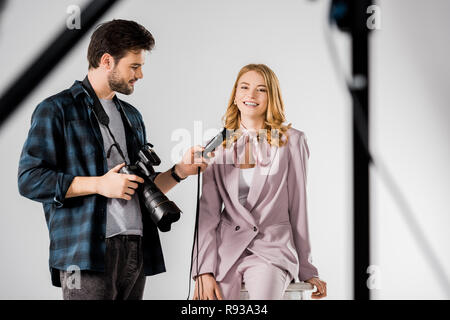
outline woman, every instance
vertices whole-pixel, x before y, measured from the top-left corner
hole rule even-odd
[[[306,184],[307,163],[309,152],[304,133],[285,125],[284,108],[276,75],[267,66],[260,64],[250,64],[241,69],[235,83],[224,119],[226,128],[234,133],[215,151],[215,156],[204,173],[199,217],[198,250],[194,255],[192,276],[196,281],[193,299],[239,299],[241,284],[245,283],[251,300],[281,299],[289,283],[294,279],[311,283],[318,288],[312,295],[313,299],[326,297],[326,283],[318,278],[317,269],[311,262],[307,221]]]

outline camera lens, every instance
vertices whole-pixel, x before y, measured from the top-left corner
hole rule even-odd
[[[179,220],[181,211],[176,204],[168,199],[150,179],[144,179],[144,183],[138,187],[138,192],[142,189],[141,198],[149,212],[152,220],[156,224],[160,231],[165,232],[170,231],[172,223]],[[121,173],[138,175],[139,176],[143,176],[141,173],[140,167],[136,166],[128,165],[121,169]]]
[[[142,190],[143,200],[146,207],[150,212],[152,219],[161,231],[164,232],[170,231],[172,223],[178,221],[180,217],[181,210],[177,207],[175,203],[169,200],[156,186],[152,181],[146,181]]]

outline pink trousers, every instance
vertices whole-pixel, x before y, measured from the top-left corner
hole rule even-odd
[[[225,300],[236,300],[240,299],[240,294],[241,284],[244,283],[249,295],[250,300],[281,300],[285,291],[292,279],[289,273],[285,270],[281,269],[246,249],[244,252],[229,271],[223,280],[218,282],[222,295]]]

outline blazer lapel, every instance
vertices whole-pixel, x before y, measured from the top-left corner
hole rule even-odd
[[[225,169],[225,181],[229,195],[236,207],[241,211],[243,216],[251,225],[255,225],[255,218],[251,212],[257,203],[267,179],[268,175],[274,174],[278,169],[278,147],[272,146],[265,140],[262,143],[262,145],[258,146],[259,158],[255,167],[254,173],[246,203],[243,206],[239,201],[239,184],[240,176],[239,159],[241,159],[243,150],[241,143],[244,139],[240,140],[238,139],[232,147],[224,152],[223,157]],[[228,162],[232,159],[233,163]]]

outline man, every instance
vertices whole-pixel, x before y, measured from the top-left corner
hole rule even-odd
[[[165,267],[158,232],[156,227],[136,190],[144,180],[140,176],[119,173],[123,165],[135,163],[139,149],[147,142],[145,128],[140,112],[129,104],[116,98],[116,92],[128,95],[133,92],[136,81],[143,78],[142,68],[145,61],[145,54],[154,47],[154,39],[150,32],[136,22],[123,20],[113,20],[98,27],[92,35],[88,50],[89,71],[83,82],[75,81],[72,87],[46,99],[38,105],[32,116],[31,127],[20,158],[18,180],[20,194],[35,201],[42,202],[50,236],[50,257],[49,262],[53,285],[62,287],[63,299],[142,299],[146,276],[165,272]],[[181,161],[165,173],[155,173],[151,178],[164,194],[187,176],[196,174],[198,169],[205,170],[207,163],[204,158],[193,157],[203,148],[196,146],[188,150]],[[103,109],[109,122],[103,123],[104,116],[97,114]],[[73,270],[79,270],[80,279],[74,278]]]

